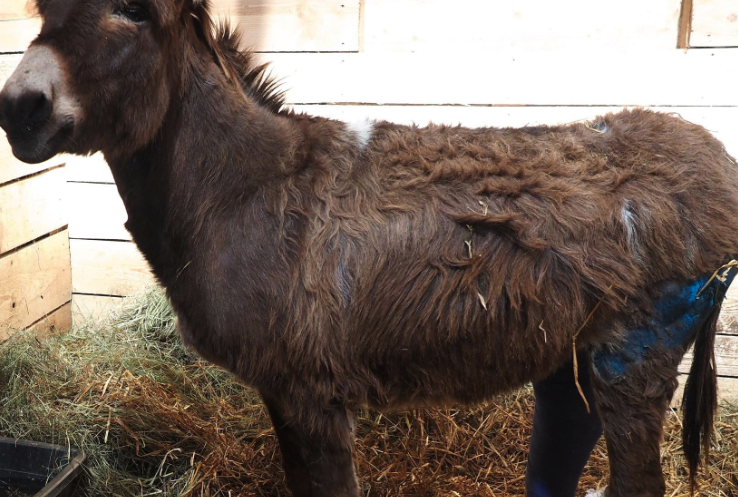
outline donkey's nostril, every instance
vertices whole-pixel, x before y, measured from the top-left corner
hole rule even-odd
[[[52,102],[44,91],[38,90],[28,90],[11,95],[4,95],[0,100],[0,127],[4,128],[8,133],[18,135],[28,133],[33,133],[39,130],[49,119],[53,110],[53,106]]]
[[[16,118],[25,123],[27,131],[32,131],[38,123],[42,123],[48,119],[52,112],[52,105],[51,101],[44,92],[38,91],[30,91],[21,95],[18,101]]]

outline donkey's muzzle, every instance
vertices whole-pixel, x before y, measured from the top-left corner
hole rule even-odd
[[[6,133],[15,156],[24,162],[35,163],[49,159],[58,152],[71,133],[79,114],[79,106],[75,98],[69,92],[61,60],[52,49],[44,46],[32,46],[27,52],[19,65],[6,83],[0,94],[0,126]]]
[[[53,106],[49,92],[38,90],[31,90],[15,95],[3,95],[0,99],[0,127],[4,129],[11,139],[21,139],[31,137],[46,123],[52,114]]]

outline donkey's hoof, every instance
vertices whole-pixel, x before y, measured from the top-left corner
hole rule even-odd
[[[604,487],[597,490],[591,489],[587,490],[587,492],[584,497],[604,497],[605,495],[605,487]]]

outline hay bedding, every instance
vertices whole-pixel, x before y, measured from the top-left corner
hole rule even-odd
[[[77,496],[287,496],[279,463],[277,444],[266,413],[254,392],[236,383],[229,375],[203,362],[182,347],[175,330],[171,311],[164,297],[156,291],[131,301],[107,323],[80,327],[67,334],[41,339],[24,332],[0,346],[0,431],[2,435],[80,446],[88,453],[87,479]],[[527,442],[531,428],[533,397],[529,388],[473,410],[435,410],[384,415],[363,409],[357,416],[357,466],[365,496],[523,496]],[[709,467],[703,471],[703,496],[738,497],[738,406],[723,405],[717,424],[718,436]],[[688,496],[678,418],[674,412],[669,417],[663,455],[667,476],[667,497]],[[581,491],[604,484],[607,472],[607,460],[603,442],[597,447],[582,480]]]

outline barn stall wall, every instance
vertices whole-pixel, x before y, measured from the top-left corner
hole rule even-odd
[[[297,110],[349,121],[369,118],[423,124],[429,122],[471,125],[513,126],[564,123],[586,119],[629,106],[644,106],[679,115],[706,127],[727,145],[728,151],[738,156],[738,92],[734,91],[738,68],[738,5],[728,0],[629,0],[607,4],[582,0],[551,2],[544,0],[510,3],[475,0],[213,0],[217,13],[228,16],[244,35],[244,45],[259,51],[261,60],[272,62],[274,73],[284,79],[289,104]],[[105,163],[100,157],[66,159],[66,211],[71,257],[74,319],[94,319],[104,314],[123,298],[154,282],[148,268],[123,226],[127,216]],[[719,334],[717,363],[723,394],[738,395],[738,286],[725,305]],[[38,30],[38,20],[26,13],[24,0],[4,0],[0,10],[0,46],[5,51],[22,51]],[[16,58],[3,58],[6,67],[18,63]]]
[[[14,158],[4,136],[0,141],[0,282],[0,341],[6,339],[14,330],[31,327],[48,332],[58,329],[63,330],[71,327],[71,273],[67,221],[64,208],[66,199],[64,191],[66,184],[63,160],[58,158],[33,166],[22,163]],[[20,59],[18,55],[0,57],[0,85]]]

